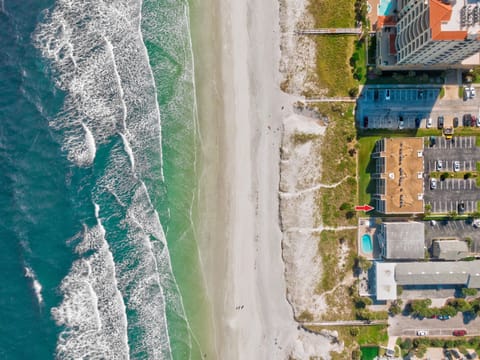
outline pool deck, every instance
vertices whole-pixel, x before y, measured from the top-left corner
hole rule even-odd
[[[358,255],[364,257],[369,260],[379,259],[380,251],[376,237],[377,226],[376,223],[376,218],[359,218],[358,221],[357,245],[358,251]],[[364,253],[362,250],[362,237],[365,233],[371,236],[373,248],[373,252],[369,253]]]

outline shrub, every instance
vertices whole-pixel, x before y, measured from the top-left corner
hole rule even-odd
[[[355,337],[358,336],[359,332],[359,328],[357,327],[351,327],[349,331],[351,336]]]
[[[470,296],[474,296],[477,295],[478,291],[477,289],[473,288],[462,288],[461,292],[464,297]]]

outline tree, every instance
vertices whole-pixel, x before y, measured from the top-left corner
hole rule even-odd
[[[351,330],[349,331],[351,336],[355,337],[358,336],[359,332],[359,328],[357,327],[353,327],[349,329]]]
[[[470,296],[474,296],[477,295],[478,291],[477,289],[473,288],[462,288],[461,292],[464,297]]]
[[[470,172],[468,172],[464,174],[464,179],[466,180],[472,177],[472,173]]]
[[[392,303],[389,309],[389,313],[393,316],[397,315],[401,313],[401,308],[396,302],[392,302]]]
[[[448,172],[445,172],[441,174],[440,179],[443,181],[451,176],[450,175]]]
[[[363,271],[367,271],[372,267],[373,263],[369,260],[361,256],[358,256],[356,260],[356,263],[357,267]]]
[[[349,93],[350,97],[355,98],[358,96],[359,92],[359,88],[357,87],[353,87],[349,89]]]
[[[399,345],[402,350],[407,351],[411,349],[413,345],[412,342],[413,341],[409,338],[407,338]]]

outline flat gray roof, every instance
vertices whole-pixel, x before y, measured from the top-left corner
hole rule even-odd
[[[424,224],[419,222],[385,222],[382,224],[386,239],[386,252],[385,254],[387,259],[423,259],[425,255],[425,243]]]
[[[395,280],[398,285],[464,285],[470,287],[476,288],[480,286],[480,259],[473,261],[447,262],[419,262],[397,263],[395,270]]]

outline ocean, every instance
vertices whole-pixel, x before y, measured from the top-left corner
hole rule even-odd
[[[197,157],[197,120],[192,49],[190,35],[188,2],[180,0],[47,0],[26,1],[0,0],[0,165],[1,169],[0,216],[0,272],[2,279],[0,294],[0,359],[201,359],[210,354],[211,323],[199,260],[195,228],[198,162]]]

